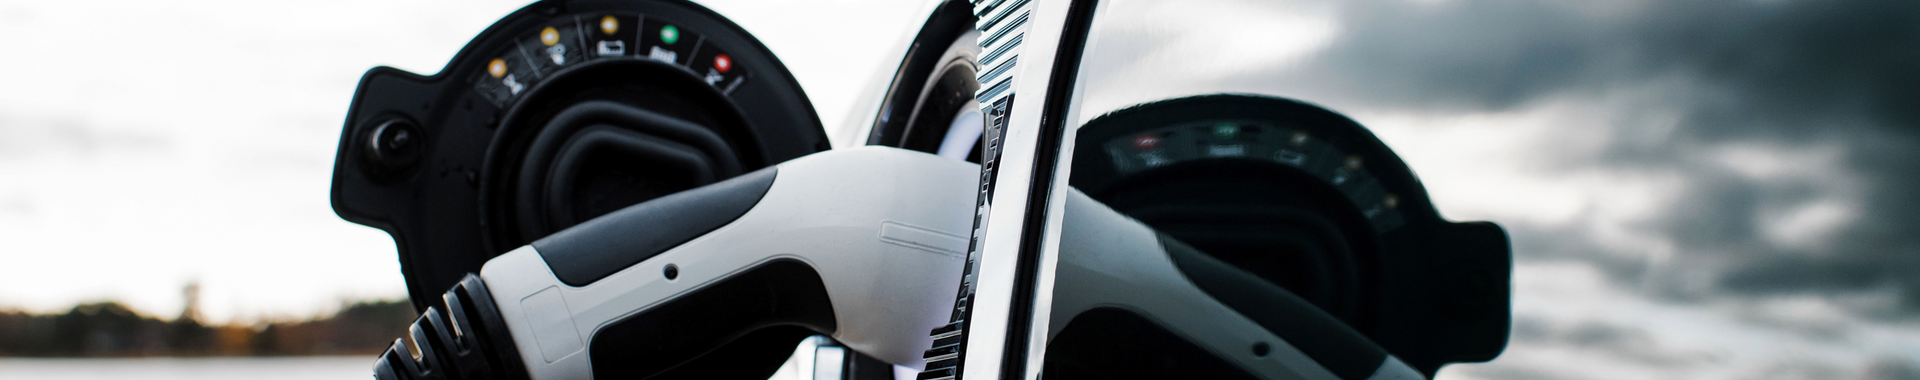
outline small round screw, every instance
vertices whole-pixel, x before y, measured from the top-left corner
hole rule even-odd
[[[674,280],[678,277],[679,271],[678,267],[673,264],[669,264],[665,266],[663,271],[664,277],[668,280]]]
[[[421,134],[418,128],[410,122],[400,119],[393,119],[380,123],[369,133],[367,154],[373,162],[389,168],[398,168],[408,166],[417,160],[421,147]]]

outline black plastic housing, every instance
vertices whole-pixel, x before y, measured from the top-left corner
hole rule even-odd
[[[813,107],[793,77],[771,52],[743,29],[710,10],[685,0],[575,0],[538,2],[511,13],[475,37],[437,74],[425,76],[386,67],[371,68],[361,79],[341,133],[330,197],[335,212],[344,219],[385,230],[394,238],[414,306],[424,313],[437,293],[454,285],[493,257],[601,212],[755,170],[830,147]],[[659,115],[647,124],[703,127],[725,147],[716,150],[626,121],[597,121],[572,127],[609,126],[632,138],[605,138],[576,152],[565,167],[551,167],[571,153],[565,147],[578,136],[560,136],[540,142],[541,133],[561,112],[589,102],[608,102]],[[672,63],[647,58],[636,41],[624,55],[587,58],[586,33],[596,33],[587,19],[604,16],[641,20],[621,31],[623,38],[657,38],[663,22],[679,29],[691,50]],[[677,160],[622,152],[655,140],[686,147],[702,157]],[[558,25],[562,44],[581,41],[549,65],[534,58],[547,29]],[[594,185],[643,187],[610,203],[566,198]],[[522,61],[541,71],[511,71],[525,88],[504,89],[489,74],[496,64],[520,70]],[[524,179],[526,172],[544,176],[586,175],[579,184],[553,184],[554,179]],[[706,178],[696,175],[702,161],[715,167],[738,166]],[[731,70],[723,82],[709,81],[722,60]],[[541,149],[556,151],[553,159],[527,159]],[[622,177],[638,180],[637,185],[622,185]]]
[[[1404,162],[1365,127],[1337,113],[1308,103],[1275,97],[1225,94],[1171,99],[1134,106],[1096,117],[1078,130],[1070,184],[1099,201],[1185,243],[1310,300],[1430,378],[1445,363],[1491,360],[1505,348],[1511,320],[1511,250],[1505,231],[1490,222],[1449,223],[1438,214],[1422,184]],[[1295,251],[1331,257],[1276,259],[1274,253],[1285,253],[1274,242],[1315,248]],[[1208,149],[1228,140],[1247,142],[1244,148],[1194,151],[1180,160],[1177,149]],[[1185,128],[1222,128],[1220,136],[1180,137]],[[1168,157],[1165,163],[1142,165],[1139,157]],[[1297,268],[1317,262],[1332,270],[1301,271]],[[1292,151],[1318,152],[1288,163]],[[1248,138],[1256,130],[1283,135]],[[1300,281],[1307,276],[1323,276],[1313,281]],[[1263,142],[1281,147],[1253,147]]]

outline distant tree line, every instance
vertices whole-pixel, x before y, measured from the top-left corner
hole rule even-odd
[[[373,355],[382,351],[405,333],[415,314],[409,303],[403,300],[357,302],[347,305],[333,315],[302,321],[267,322],[249,325],[230,324],[214,325],[203,324],[192,311],[170,321],[142,315],[117,302],[82,303],[62,314],[34,314],[16,311],[0,311],[0,356],[61,357],[334,355]]]

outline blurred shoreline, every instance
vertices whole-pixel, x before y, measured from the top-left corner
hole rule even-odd
[[[157,358],[376,355],[405,333],[415,314],[407,300],[364,300],[348,303],[334,313],[295,320],[265,320],[253,323],[210,324],[201,322],[196,309],[188,308],[177,318],[163,319],[138,313],[121,303],[112,301],[79,304],[62,313],[35,314],[16,310],[0,310],[0,357],[67,358]]]

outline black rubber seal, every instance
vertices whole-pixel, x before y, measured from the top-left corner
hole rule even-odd
[[[656,191],[673,191],[708,184],[714,179],[732,177],[743,170],[733,147],[720,135],[700,124],[639,108],[608,101],[587,101],[567,108],[546,124],[535,138],[528,153],[523,159],[517,213],[539,221],[523,221],[521,234],[541,237],[548,233],[597,216],[573,206],[576,175],[593,160],[594,152],[615,152],[630,159],[620,160],[681,173],[669,177],[685,177],[670,189],[652,189]]]
[[[608,125],[597,125],[582,130],[564,145],[548,170],[544,191],[546,225],[562,229],[612,211],[678,190],[694,188],[737,173],[717,172],[714,167],[717,163],[691,146]],[[607,175],[609,171],[617,171],[627,175]],[[627,170],[639,169],[639,174]]]

